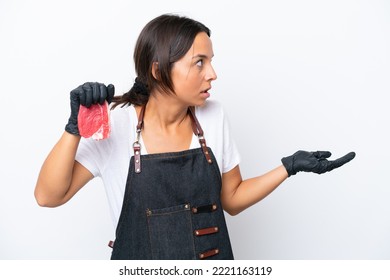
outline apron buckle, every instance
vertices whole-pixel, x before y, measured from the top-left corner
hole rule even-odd
[[[141,146],[139,142],[137,141],[133,143],[134,157],[135,173],[140,173],[141,171]]]

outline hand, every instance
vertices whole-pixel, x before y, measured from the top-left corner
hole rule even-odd
[[[326,160],[332,155],[329,151],[322,151],[312,152],[302,151],[298,151],[292,155],[287,157],[282,158],[282,162],[288,173],[288,176],[295,175],[298,171],[312,172],[320,174],[330,171],[341,166],[350,161],[355,157],[355,153],[351,152],[344,156],[340,158],[333,161]]]
[[[91,82],[87,82],[82,85],[71,91],[70,96],[70,100],[71,114],[68,121],[67,125],[65,126],[65,130],[70,133],[79,136],[78,126],[77,122],[80,104],[84,106],[89,107],[93,104],[103,104],[106,99],[108,103],[111,103],[114,95],[115,90],[114,86],[110,83],[107,87],[101,83]]]

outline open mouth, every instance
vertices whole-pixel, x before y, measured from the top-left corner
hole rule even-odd
[[[200,93],[203,99],[204,98],[206,99],[210,97],[210,93],[208,91],[211,89],[207,89],[205,90]]]
[[[209,88],[205,90],[200,93],[210,93],[208,91],[212,88]]]

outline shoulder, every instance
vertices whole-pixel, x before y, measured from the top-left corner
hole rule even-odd
[[[195,114],[205,133],[214,135],[218,134],[222,135],[225,127],[225,117],[224,110],[222,105],[219,101],[215,100],[209,100],[202,106],[196,107]]]
[[[207,102],[202,106],[200,106],[196,107],[196,111],[197,117],[202,118],[208,118],[219,119],[219,118],[223,119],[224,115],[224,112],[222,104],[219,101],[215,100],[207,100]]]
[[[130,115],[129,114],[129,113],[135,110],[133,106],[127,106],[123,107],[117,107],[113,109],[110,110],[110,115],[115,118],[122,118]]]
[[[123,107],[117,107],[114,109],[110,110],[110,118],[111,126],[113,127],[120,128],[127,127],[132,123],[137,121],[136,111],[135,110],[134,106],[127,106]]]
[[[117,107],[114,109],[110,110],[110,118],[109,116],[110,121],[111,131],[110,136],[107,140],[113,145],[120,143],[120,145],[125,145],[126,141],[130,141],[134,135],[136,130],[137,118],[134,106],[127,106],[125,107]]]

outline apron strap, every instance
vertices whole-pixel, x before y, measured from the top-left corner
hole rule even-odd
[[[195,134],[198,138],[202,149],[208,163],[211,164],[212,162],[212,160],[207,147],[205,138],[204,137],[204,133],[199,122],[196,117],[195,112],[195,108],[193,107],[189,107],[190,117],[192,122],[192,127]]]
[[[136,140],[133,144],[134,155],[135,165],[135,173],[141,173],[141,146],[139,142],[140,138],[140,134],[143,127],[144,116],[145,112],[146,104],[142,106],[138,119],[136,130]],[[204,137],[204,133],[198,120],[195,115],[195,107],[189,107],[188,110],[191,121],[192,128],[195,135],[198,137],[200,145],[208,163],[211,164],[212,160],[207,147],[205,138]]]
[[[142,130],[143,126],[144,115],[145,113],[146,104],[142,106],[139,117],[138,116],[137,132],[138,134],[138,130],[140,132]]]
[[[141,171],[141,146],[139,142],[140,138],[140,134],[143,127],[143,123],[144,115],[146,104],[142,106],[140,114],[138,119],[138,123],[136,129],[136,140],[133,144],[134,155],[135,173],[140,173]]]

